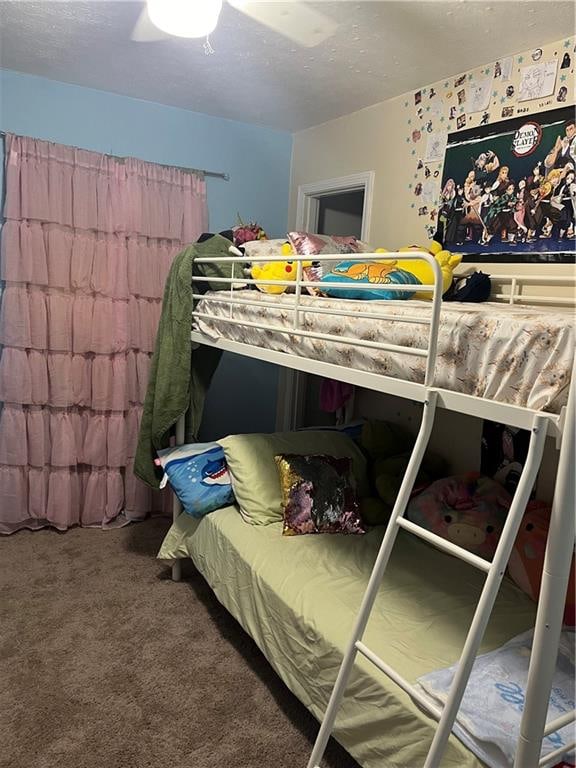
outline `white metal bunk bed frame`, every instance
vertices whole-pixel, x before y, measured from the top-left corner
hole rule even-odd
[[[196,264],[232,263],[231,278],[194,277],[193,283],[229,284],[229,293],[222,296],[194,292],[195,301],[223,303],[230,309],[226,318],[194,310],[194,317],[329,341],[372,347],[395,353],[426,357],[425,383],[415,383],[222,338],[212,339],[193,329],[191,333],[192,342],[209,346],[419,402],[423,405],[422,418],[415,445],[370,578],[363,602],[307,767],[318,768],[334,725],[336,716],[357,652],[363,655],[405,691],[439,723],[423,768],[439,768],[506,566],[542,459],[546,435],[554,435],[559,452],[557,474],[529,671],[527,689],[514,768],[534,768],[551,765],[576,746],[576,741],[540,758],[543,738],[576,720],[574,710],[546,724],[548,704],[554,674],[571,563],[574,550],[576,497],[575,482],[576,362],[573,367],[568,402],[559,414],[538,411],[434,387],[434,379],[442,293],[442,273],[436,260],[427,252],[391,253],[320,256],[314,260],[385,261],[399,259],[420,259],[429,263],[434,275],[434,284],[417,286],[417,290],[432,293],[429,318],[398,316],[384,312],[364,314],[302,304],[302,289],[319,285],[302,279],[305,256],[290,257],[297,265],[296,281],[254,280],[235,274],[235,266],[246,262],[243,256],[197,258]],[[434,707],[407,681],[362,643],[362,637],[400,527],[485,572],[486,579],[444,708]],[[531,434],[527,459],[493,561],[487,561],[418,526],[403,517],[428,442],[438,407],[530,430]],[[314,332],[301,329],[301,312],[429,324],[428,346],[421,349]],[[256,302],[238,296],[236,289],[245,284],[291,286],[292,328],[250,322],[233,316],[235,306],[260,306],[288,310],[286,303]],[[513,304],[574,305],[574,298],[523,295],[521,284],[574,284],[574,277],[495,275],[497,284],[510,283],[510,291],[497,293],[491,297]],[[354,288],[412,293],[414,285],[358,284]],[[184,443],[184,417],[177,423],[176,442]],[[173,564],[172,579],[180,580],[180,562]],[[175,497],[173,515],[176,520],[182,509]],[[324,283],[324,287],[342,288],[342,283]],[[252,261],[271,262],[277,259],[261,257]]]

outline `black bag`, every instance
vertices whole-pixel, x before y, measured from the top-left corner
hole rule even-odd
[[[475,302],[481,302],[489,300],[491,289],[491,283],[490,276],[481,272],[475,272],[464,278],[455,277],[450,287],[443,296],[444,301]]]

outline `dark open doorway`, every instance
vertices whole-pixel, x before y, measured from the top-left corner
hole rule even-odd
[[[361,239],[364,204],[364,189],[359,189],[318,197],[318,221],[317,230],[318,234],[350,236],[351,235]]]

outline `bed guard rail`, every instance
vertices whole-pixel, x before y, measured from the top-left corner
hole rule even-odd
[[[576,305],[576,272],[573,265],[569,274],[548,275],[534,274],[497,274],[490,272],[490,277],[492,285],[490,300],[513,305],[530,305],[540,308],[547,306],[557,309],[569,308],[574,309]],[[454,275],[458,278],[464,278],[474,270],[460,268]]]
[[[244,256],[197,257],[194,264],[232,264],[231,277],[193,277],[193,283],[221,284],[230,287],[226,295],[209,295],[193,292],[193,300],[225,305],[229,310],[227,317],[213,315],[194,309],[193,317],[280,333],[285,333],[302,338],[311,338],[359,347],[368,347],[391,352],[426,358],[425,386],[433,386],[434,379],[443,282],[441,269],[435,258],[426,251],[367,253],[352,254],[290,255],[289,261],[296,265],[296,280],[253,279],[245,277],[241,272],[245,263],[269,263],[278,261],[278,257],[258,257],[250,259]],[[324,281],[320,283],[304,279],[303,263],[311,261],[322,263],[339,261],[383,263],[399,260],[427,261],[430,266],[435,282],[428,284],[399,284],[383,282],[349,283]],[[406,346],[330,333],[324,333],[306,330],[303,326],[304,314],[318,314],[344,318],[367,318],[375,320],[429,325],[427,345],[423,347]],[[418,292],[431,293],[430,311],[424,316],[408,315],[398,316],[384,311],[370,312],[359,311],[343,304],[341,308],[323,306],[325,298],[302,291],[309,288],[319,289],[320,285],[324,288],[344,289],[348,286],[360,291],[378,291],[402,294]],[[262,323],[247,320],[233,313],[236,307],[263,307],[292,313],[292,327],[267,321]],[[245,298],[249,293],[239,294],[238,288],[258,285],[292,288],[294,292],[281,294],[290,300],[263,302]]]

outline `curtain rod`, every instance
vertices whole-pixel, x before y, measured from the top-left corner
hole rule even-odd
[[[202,174],[207,177],[220,178],[226,181],[230,181],[230,174],[224,172],[220,172],[181,166],[159,163],[152,161],[146,161],[142,160],[142,162],[147,162],[167,168],[174,168],[186,173],[191,173]],[[108,153],[101,153],[108,157],[124,162],[129,158],[125,156],[120,156]],[[7,134],[8,135],[6,131],[0,131],[0,137],[4,138]],[[47,141],[50,143],[56,143],[43,139],[37,139],[35,140]],[[95,151],[93,150],[81,150],[84,151]],[[71,147],[75,149],[82,149],[75,147]],[[26,137],[30,139],[35,137]],[[20,134],[12,134],[16,136]],[[140,158],[132,158],[136,160]]]

